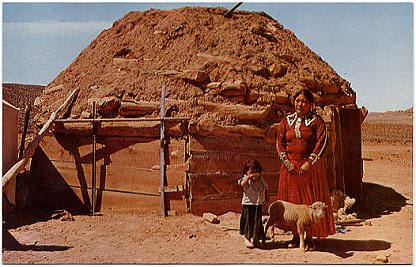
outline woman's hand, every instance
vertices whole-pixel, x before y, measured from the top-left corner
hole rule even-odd
[[[300,168],[299,173],[301,175],[306,174],[304,173],[308,172],[310,165],[310,163],[309,162],[305,162]]]
[[[288,159],[283,162],[284,165],[288,170],[290,172],[294,171],[295,169],[294,165],[293,165]]]

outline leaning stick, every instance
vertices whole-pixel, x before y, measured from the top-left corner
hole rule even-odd
[[[11,179],[15,178],[20,171],[22,171],[28,161],[33,155],[40,142],[43,138],[46,132],[47,132],[58,115],[72,103],[76,96],[80,88],[76,88],[60,107],[56,111],[52,113],[48,121],[44,124],[42,128],[35,137],[30,143],[27,148],[17,162],[3,175],[2,179],[2,183],[3,191],[5,190],[5,186]]]
[[[233,6],[233,7],[224,14],[224,17],[230,17],[233,11],[239,7],[243,2],[238,2],[237,4]]]

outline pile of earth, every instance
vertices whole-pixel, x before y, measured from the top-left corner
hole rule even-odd
[[[356,96],[348,81],[339,76],[330,66],[278,22],[263,12],[234,11],[230,17],[223,16],[227,9],[221,8],[187,7],[174,10],[150,10],[143,12],[130,12],[114,23],[112,27],[103,31],[80,54],[72,64],[55,78],[47,87],[36,103],[39,114],[36,121],[41,124],[63,103],[65,98],[76,88],[80,89],[76,100],[67,116],[73,118],[90,118],[92,113],[92,101],[98,101],[98,115],[102,117],[158,117],[162,86],[166,87],[167,108],[171,117],[186,117],[197,120],[202,118],[224,125],[236,125],[241,124],[254,125],[262,129],[280,121],[283,115],[291,110],[290,97],[294,92],[303,87],[309,88],[315,95],[318,106],[323,107],[330,104],[355,106]],[[262,120],[242,117],[229,112],[228,107],[236,105],[242,109],[247,108],[251,112],[265,111]]]

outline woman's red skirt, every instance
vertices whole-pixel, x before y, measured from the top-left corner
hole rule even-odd
[[[300,161],[290,161],[294,164],[296,171],[290,173],[281,163],[280,173],[280,177],[278,185],[278,190],[277,199],[297,204],[304,204],[309,205],[317,201],[325,203],[328,207],[326,211],[325,217],[312,227],[312,235],[315,237],[326,237],[335,233],[335,227],[332,208],[329,191],[327,183],[324,163],[322,161],[318,161],[313,165],[311,165],[307,173],[302,175],[298,175],[298,171],[305,160]],[[286,228],[285,230],[294,230],[292,229]]]

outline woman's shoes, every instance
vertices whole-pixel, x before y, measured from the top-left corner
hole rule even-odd
[[[291,241],[289,242],[288,247],[289,248],[294,248],[299,247],[300,242],[299,235],[294,235]]]

